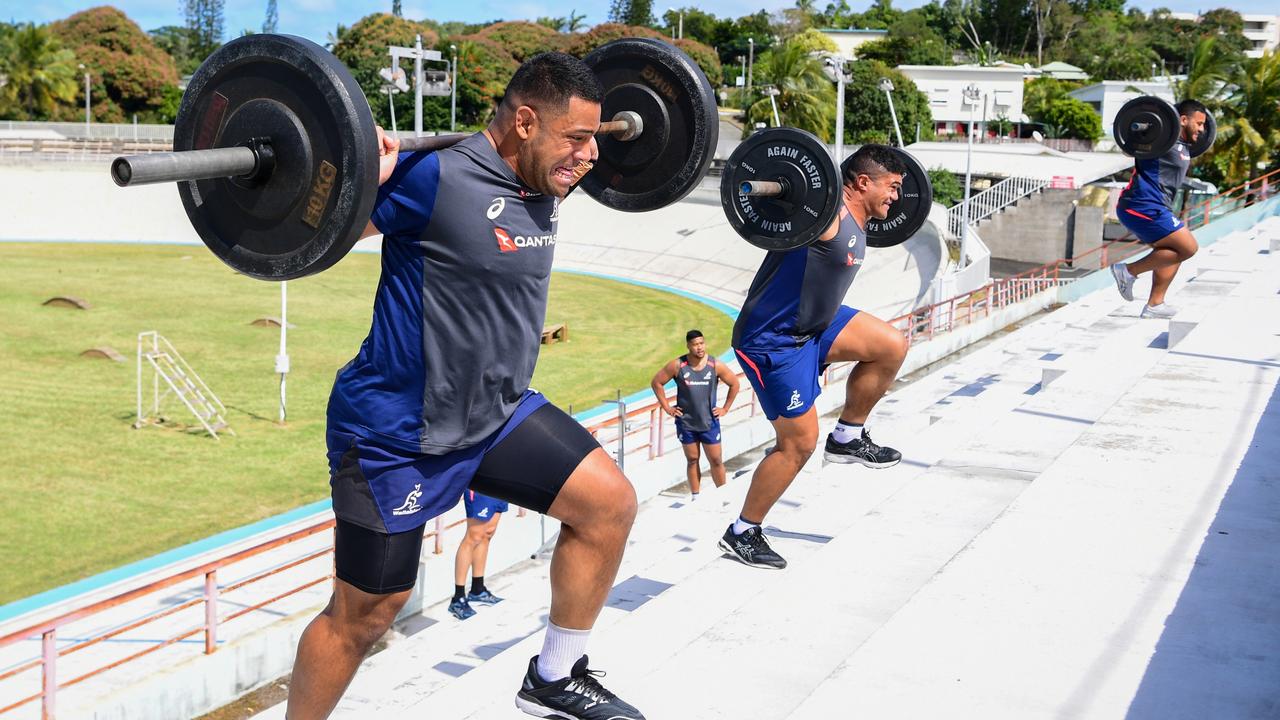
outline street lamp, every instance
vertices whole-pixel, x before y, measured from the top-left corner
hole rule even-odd
[[[963,89],[963,94],[969,105],[969,122],[967,126],[967,151],[965,181],[962,215],[960,262],[960,269],[964,267],[967,259],[970,213],[971,164],[973,141],[973,120],[974,106],[980,98],[980,91],[976,84],[971,83]]]
[[[754,59],[754,39],[749,37],[748,40],[749,46],[749,50],[747,70],[747,83],[746,88],[748,96],[750,96],[752,87],[752,79]]]
[[[878,84],[878,88],[885,93],[888,100],[890,110],[899,147],[904,147],[904,143],[902,137],[891,94],[894,89],[894,85],[890,79],[886,77],[882,77]]]
[[[836,105],[834,157],[837,164],[842,163],[843,147],[844,101],[844,86],[847,79],[844,72],[845,58],[827,53],[817,53],[823,61],[823,69],[826,76],[837,84]]]
[[[678,10],[669,7],[667,12],[677,13],[679,18],[678,25],[679,29],[678,34],[678,38],[683,39],[683,10]],[[677,34],[673,32],[673,39],[677,38]]]
[[[84,71],[85,93],[85,134],[88,138],[90,131],[91,116],[90,113],[90,74],[83,63],[78,64],[80,70]]]
[[[781,127],[781,124],[775,99],[781,92],[774,86],[766,86],[761,90],[770,100],[775,127]]]
[[[451,43],[450,47],[452,56],[451,69],[452,73],[451,86],[451,123],[450,127],[452,133],[456,127],[456,110],[457,78],[457,46]]]

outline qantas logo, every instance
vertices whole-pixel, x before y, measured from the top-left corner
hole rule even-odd
[[[519,235],[512,236],[502,228],[495,228],[494,232],[498,242],[500,252],[514,252],[521,248],[531,248],[550,247],[556,245],[557,237],[555,233],[529,236]]]
[[[506,231],[501,228],[495,228],[494,232],[498,242],[498,247],[501,252],[514,252],[518,250],[511,237]]]

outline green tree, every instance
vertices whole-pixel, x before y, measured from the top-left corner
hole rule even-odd
[[[836,43],[823,33],[814,28],[808,28],[790,38],[787,42],[788,45],[795,45],[803,48],[805,52],[818,52],[839,53],[839,48]]]
[[[662,23],[664,27],[675,28],[680,25],[680,15],[683,14],[683,38],[692,39],[712,47],[715,43],[715,32],[718,21],[715,15],[694,7],[685,7],[678,10],[667,10],[662,17]]]
[[[1103,12],[1090,15],[1075,37],[1067,61],[1082,68],[1092,77],[1113,80],[1143,79],[1151,76],[1153,66],[1158,67],[1160,57],[1130,27],[1131,18]]]
[[[277,32],[278,22],[278,7],[277,0],[268,0],[265,19],[262,28],[262,33],[273,33]]]
[[[933,139],[933,120],[927,97],[910,78],[879,61],[871,60],[858,60],[849,65],[851,79],[845,85],[845,123],[846,137],[857,140],[868,132],[884,133],[885,138],[894,137],[893,120],[885,93],[878,88],[881,78],[888,78],[895,87],[891,93],[905,141],[910,142],[919,126],[921,140]]]
[[[1251,44],[1244,34],[1244,22],[1240,12],[1222,7],[1204,13],[1200,16],[1198,24],[1202,36],[1215,36],[1220,38],[1225,51],[1243,59],[1245,51],[1251,49]]]
[[[803,42],[789,42],[772,50],[767,61],[756,68],[756,77],[761,86],[769,84],[778,91],[774,99],[782,125],[805,129],[827,141],[832,141],[835,99],[834,84],[825,75],[822,61],[810,53]],[[759,121],[773,126],[772,104],[769,97],[765,96],[753,103],[747,113],[748,125],[752,126]]]
[[[160,109],[164,106],[167,88],[178,83],[178,74],[173,59],[161,49],[131,20],[116,8],[103,6],[76,13],[65,19],[49,25],[49,31],[74,53],[78,64],[83,64],[91,77],[92,114],[95,119],[106,122],[126,122],[136,113],[143,122],[156,121]],[[57,114],[60,118],[71,119],[80,117],[81,110],[77,105],[62,105]]]
[[[758,56],[773,46],[774,34],[768,12],[762,10],[756,13],[731,20],[722,20],[717,23],[713,45],[718,51],[721,63],[725,65],[739,65],[739,57],[746,59],[749,54],[749,39],[754,40],[754,52]]]
[[[678,39],[674,42],[675,46],[685,52],[700,68],[708,78],[713,87],[717,85],[723,74],[723,70],[714,49],[698,41],[687,39]]]
[[[388,129],[392,127],[389,104],[382,90],[384,82],[378,74],[380,69],[390,65],[389,46],[413,47],[417,35],[421,34],[424,47],[438,47],[438,37],[434,31],[425,25],[386,13],[365,16],[349,27],[340,26],[331,47],[333,54],[349,68],[368,99],[376,121]],[[448,128],[448,98],[423,97],[424,129]],[[414,105],[412,89],[412,67],[405,68],[412,91],[394,96],[397,129],[412,129]],[[459,102],[461,110],[463,93],[459,92]],[[460,85],[464,74],[459,70]]]
[[[4,81],[0,86],[0,117],[16,120],[38,120],[47,119],[54,115],[60,105],[73,103],[79,94],[78,77],[74,55],[70,50],[63,49],[59,41],[44,27],[27,23],[12,26],[0,24],[0,76]]]
[[[1024,87],[1023,111],[1033,122],[1046,123],[1050,106],[1057,101],[1067,97],[1067,93],[1081,86],[1079,82],[1067,81],[1049,77],[1038,77],[1027,82]]]
[[[1051,103],[1048,107],[1043,120],[1056,129],[1055,137],[1074,138],[1091,141],[1096,141],[1102,137],[1101,118],[1088,103],[1071,97],[1061,97]]]
[[[858,58],[880,61],[890,66],[905,65],[950,65],[951,51],[943,37],[928,25],[925,14],[916,9],[903,14],[890,28],[885,39],[866,43],[858,48]]]
[[[629,37],[644,37],[664,40],[668,39],[662,33],[647,27],[626,25],[614,23],[605,23],[596,26],[587,32],[572,36],[569,42],[567,52],[578,57],[583,57],[598,47],[614,40]]]
[[[225,0],[183,0],[183,13],[186,26],[191,32],[193,42],[192,51],[198,62],[203,62],[204,59],[221,45],[224,32],[224,12]]]
[[[612,0],[609,16],[609,22],[637,26],[648,26],[653,25],[652,0]]]
[[[1194,98],[1214,108],[1220,96],[1226,91],[1228,83],[1239,67],[1236,56],[1217,37],[1209,36],[1200,39],[1194,47],[1185,77],[1174,81],[1174,91],[1178,99]]]
[[[504,47],[490,39],[479,35],[463,35],[449,38],[458,46],[458,91],[459,122],[473,126],[483,125],[489,121],[511,78],[519,64]],[[438,98],[447,104],[448,98]]]
[[[1248,64],[1235,80],[1235,87],[1223,103],[1218,120],[1218,136],[1214,146],[1207,156],[1222,172],[1228,184],[1234,186],[1256,177],[1264,171],[1259,164],[1266,168],[1273,168],[1280,159],[1280,55],[1275,49]]]
[[[942,167],[935,167],[927,171],[933,191],[933,201],[950,208],[963,200],[963,187],[960,181],[954,173]]]
[[[564,50],[568,43],[566,36],[539,24],[520,21],[495,23],[475,33],[480,37],[489,39],[506,49],[518,63],[535,54],[553,50]]]
[[[180,75],[190,75],[199,65],[202,59],[196,58],[193,49],[196,40],[190,29],[184,26],[168,25],[148,31],[148,35],[157,46],[173,58]]]

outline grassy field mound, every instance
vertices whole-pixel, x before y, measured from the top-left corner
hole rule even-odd
[[[279,315],[279,286],[235,275],[201,247],[189,246],[0,243],[0,450],[5,462],[0,478],[0,604],[329,496],[323,438],[326,403],[335,372],[354,354],[368,330],[379,265],[378,255],[353,254],[322,275],[289,282],[288,424],[278,425],[279,376],[273,372],[280,331],[250,324],[257,318]],[[692,326],[704,330],[717,354],[727,348],[732,321],[713,308],[678,295],[597,278],[557,272],[553,277],[547,323],[568,323],[572,340],[543,347],[533,385],[562,407],[591,408],[620,389],[626,394],[643,388],[661,363],[683,351],[684,332]],[[228,407],[228,419],[237,436],[214,441],[174,397],[166,402],[172,425],[134,430],[137,333],[153,329],[168,338]],[[54,296],[75,296],[91,305],[87,311],[41,304]],[[101,346],[115,347],[127,361],[81,357],[82,351]]]

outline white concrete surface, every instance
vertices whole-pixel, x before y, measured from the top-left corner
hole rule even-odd
[[[824,464],[815,456],[765,523],[790,566],[782,572],[754,570],[720,557],[714,542],[737,511],[748,481],[745,475],[691,503],[663,495],[643,505],[616,585],[591,642],[592,664],[610,672],[605,683],[657,719],[1003,718],[1252,719],[1280,714],[1280,566],[1273,557],[1280,530],[1280,258],[1264,252],[1280,227],[1275,216],[1246,231],[1231,233],[1184,265],[1169,297],[1198,325],[1175,349],[1166,347],[1168,322],[1139,319],[1140,303],[1125,303],[1106,286],[888,395],[870,422],[877,440],[903,449],[905,462],[887,471]],[[532,562],[496,581],[508,601],[457,624],[436,604],[426,615],[441,621],[366,661],[335,717],[519,718],[511,700],[528,658],[539,650],[547,606],[546,565]],[[1050,388],[1040,385],[1042,368],[1058,362],[1066,369]],[[259,718],[283,717],[278,706]]]

